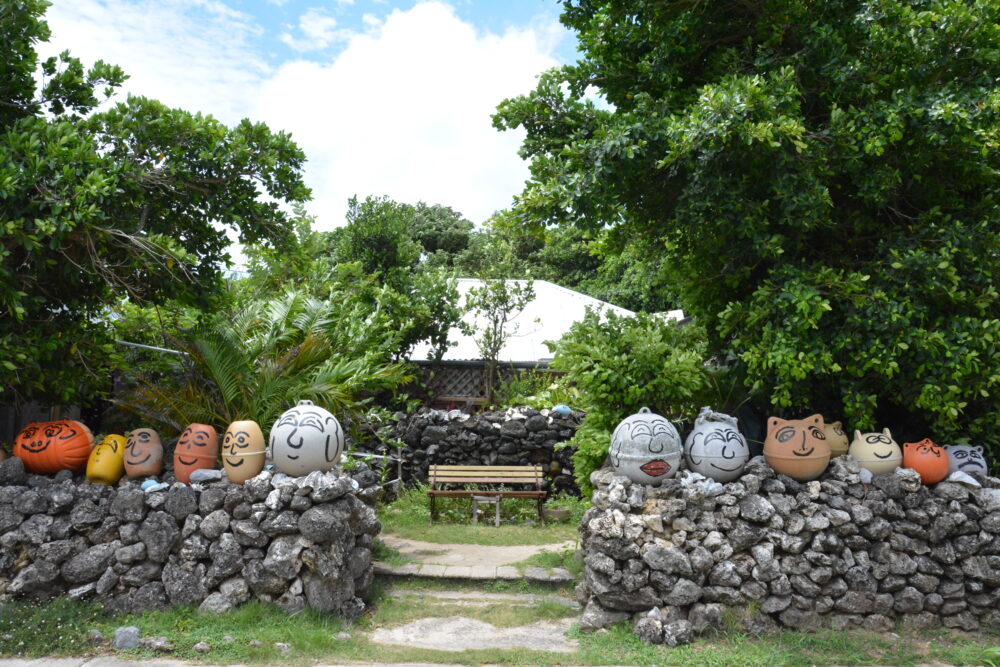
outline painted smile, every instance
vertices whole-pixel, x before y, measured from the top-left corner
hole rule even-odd
[[[671,470],[671,465],[662,459],[655,459],[657,460],[652,460],[640,466],[640,470],[646,474],[653,477],[661,476],[667,473]]]
[[[23,446],[26,450],[33,453],[37,453],[42,451],[46,449],[49,443],[42,441],[35,441],[37,442],[32,442]]]
[[[139,465],[145,462],[151,458],[151,454],[148,454],[148,455],[140,460],[136,461],[130,460],[126,462],[130,465]]]
[[[195,458],[190,461],[185,461],[182,457],[178,456],[177,461],[183,465],[195,465],[199,459]]]
[[[233,462],[232,457],[226,457],[225,461],[227,465],[233,467],[237,467],[243,464],[244,461],[241,457],[237,462]]]
[[[892,456],[893,453],[894,452],[890,451],[884,455],[882,455],[877,452],[873,451],[873,455],[878,458],[881,459],[886,459]]]
[[[711,466],[719,470],[727,472],[732,472],[741,469],[742,466],[738,466],[733,468],[727,468],[720,466],[716,463],[712,463]]]
[[[806,451],[794,450],[792,452],[795,456],[802,457],[806,457],[812,455],[815,450],[815,446]]]

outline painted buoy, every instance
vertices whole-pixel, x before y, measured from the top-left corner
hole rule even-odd
[[[345,440],[344,432],[336,418],[328,411],[307,400],[303,400],[280,416],[272,428],[270,434],[271,455],[275,465],[280,471],[293,476],[302,476],[314,471],[327,471],[333,469],[339,461],[344,448]]]
[[[682,455],[680,437],[675,427],[668,420],[644,407],[639,412],[624,419],[616,428],[612,436],[610,448],[611,461],[615,471],[635,482],[646,484],[654,484],[671,477],[675,474]]]

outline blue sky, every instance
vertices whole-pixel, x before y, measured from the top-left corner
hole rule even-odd
[[[307,153],[306,180],[315,193],[309,209],[323,230],[341,225],[349,196],[386,195],[405,202],[425,201],[454,207],[478,224],[511,203],[529,173],[516,153],[522,138],[518,132],[499,133],[491,127],[490,114],[502,99],[531,90],[540,71],[575,58],[575,38],[557,22],[561,6],[554,1],[532,0],[483,1],[461,0],[383,1],[365,0],[55,0],[46,17],[54,34],[45,54],[68,49],[86,62],[102,59],[120,65],[130,76],[126,91],[156,98],[167,104],[212,115],[229,124],[248,117],[289,132]]]

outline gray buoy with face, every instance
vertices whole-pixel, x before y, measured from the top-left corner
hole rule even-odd
[[[736,417],[714,412],[708,407],[703,407],[694,425],[685,442],[685,456],[689,469],[719,482],[729,482],[739,477],[750,457],[749,447],[743,435],[739,432]]]
[[[680,462],[681,452],[680,437],[675,427],[663,417],[653,413],[647,408],[642,408],[639,413],[627,417],[618,425],[613,433],[609,452],[612,464],[618,473],[626,476],[633,481],[644,484],[654,484],[674,476]]]
[[[344,431],[335,417],[328,411],[308,401],[300,401],[297,405],[282,414],[271,429],[269,443],[274,464],[280,471],[293,476],[302,476],[314,471],[327,471],[333,469],[339,462],[345,443]]]
[[[949,461],[949,474],[959,471],[969,474],[972,473],[983,475],[988,474],[988,466],[984,456],[983,446],[947,445],[945,449],[948,455]]]

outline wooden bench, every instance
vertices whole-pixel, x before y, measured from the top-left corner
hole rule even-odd
[[[546,493],[543,489],[542,465],[516,466],[471,466],[437,465],[432,464],[429,471],[430,524],[436,517],[435,501],[437,497],[457,497],[490,496],[501,498],[536,498],[540,526],[544,526],[543,504]],[[532,486],[531,490],[481,489],[446,489],[442,486],[458,484],[484,484]]]

